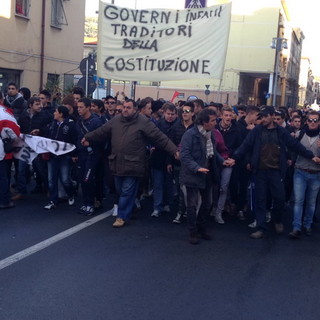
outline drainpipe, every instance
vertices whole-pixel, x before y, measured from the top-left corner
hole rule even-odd
[[[42,13],[41,32],[41,43],[40,62],[40,80],[39,91],[41,91],[43,87],[43,82],[44,64],[44,56],[45,38],[45,22],[46,4],[46,0],[42,0]]]

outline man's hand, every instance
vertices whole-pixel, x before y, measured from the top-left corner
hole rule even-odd
[[[254,129],[255,125],[253,124],[248,124],[246,128],[247,130],[251,130]]]
[[[78,157],[73,157],[71,158],[73,163],[76,163],[78,161]]]
[[[30,134],[33,135],[39,135],[40,131],[39,129],[35,129],[31,131]]]
[[[179,151],[176,151],[174,155],[175,159],[178,160],[180,159],[180,155]]]
[[[317,163],[320,163],[320,158],[318,157],[313,157],[312,160]]]
[[[197,170],[197,171],[201,173],[207,174],[210,170],[206,168],[202,168],[202,167]]]
[[[287,165],[290,166],[292,166],[293,162],[293,161],[288,159],[287,161]]]
[[[167,171],[170,175],[173,171],[173,168],[171,164],[168,164],[167,167]]]
[[[81,140],[81,144],[86,147],[90,146],[89,145],[89,142],[84,138]]]
[[[235,165],[235,160],[230,158],[229,158],[223,162],[224,167],[225,166],[229,166],[230,167]]]

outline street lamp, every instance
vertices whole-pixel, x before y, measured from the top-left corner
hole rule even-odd
[[[274,37],[270,46],[271,48],[276,50],[276,54],[275,71],[274,83],[273,90],[273,106],[276,107],[277,86],[278,84],[279,69],[280,53],[282,49],[286,49],[288,48],[287,39],[284,38]]]

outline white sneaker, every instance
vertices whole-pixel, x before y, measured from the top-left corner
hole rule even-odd
[[[136,198],[135,200],[135,204],[138,210],[142,209],[141,208],[140,200]]]
[[[248,225],[248,227],[252,228],[256,228],[257,223],[255,219],[253,222]]]
[[[94,214],[94,208],[92,206],[88,206],[87,205],[86,210],[84,214],[88,216],[90,216]]]
[[[165,205],[163,209],[163,212],[170,213],[170,209],[169,205]]]
[[[215,216],[215,221],[219,224],[224,224],[225,223],[220,212],[220,214],[218,213],[216,213]]]
[[[70,206],[74,205],[75,201],[74,196],[73,196],[69,198],[68,201],[69,206]]]
[[[44,205],[44,209],[49,210],[54,209],[56,207],[54,203],[55,202],[50,201],[45,207]]]
[[[210,212],[210,216],[214,217],[215,215],[215,213],[217,209],[216,207],[212,207],[212,210]]]
[[[118,205],[116,204],[114,204],[112,216],[116,217],[118,214]]]
[[[177,224],[181,224],[183,222],[183,218],[182,214],[178,212],[176,217],[175,218],[172,222]]]
[[[271,213],[269,210],[266,214],[266,223],[269,223],[271,220]]]
[[[237,215],[240,221],[241,219],[241,221],[245,220],[245,216],[243,211],[239,211]]]
[[[154,210],[151,215],[151,217],[156,217],[156,218],[160,217],[160,214],[158,210]]]

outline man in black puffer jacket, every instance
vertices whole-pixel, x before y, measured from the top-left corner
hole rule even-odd
[[[48,124],[52,121],[52,117],[46,112],[42,110],[40,99],[37,97],[28,99],[28,108],[23,111],[19,118],[18,123],[20,126],[20,130],[22,134],[27,134],[41,136],[45,136],[46,129]],[[48,185],[46,162],[40,157],[42,156],[37,156],[33,161],[33,166],[37,176],[37,185],[36,189],[39,190],[47,189],[47,183]],[[24,197],[27,191],[26,188],[27,188],[26,171],[28,167],[28,163],[22,160],[19,160],[17,182],[17,187],[18,193],[12,197],[13,200],[18,200]]]
[[[51,154],[48,161],[48,174],[49,196],[49,203],[44,208],[48,210],[54,209],[58,201],[58,192],[59,194],[58,181],[60,180],[68,197],[69,206],[74,204],[74,195],[75,191],[71,180],[72,158],[75,152],[71,151],[71,152],[59,156]],[[73,144],[75,145],[77,141],[77,132],[75,122],[69,118],[69,112],[67,108],[63,106],[59,106],[54,113],[54,120],[48,128],[47,137],[51,139]]]
[[[13,113],[15,118],[18,120],[21,113],[25,110],[27,106],[27,102],[24,98],[22,94],[18,92],[18,88],[16,84],[12,82],[8,84],[8,94],[5,98],[4,105],[11,109]]]
[[[151,154],[151,158],[150,161],[152,170],[153,180],[153,203],[154,209],[151,216],[156,218],[160,216],[161,212],[170,212],[171,207],[173,203],[173,175],[169,168],[167,168],[168,162],[168,155],[163,149],[155,148]],[[170,138],[172,129],[174,125],[177,121],[177,111],[175,106],[171,103],[165,103],[163,107],[164,111],[164,116],[158,121],[157,126],[162,132]]]

